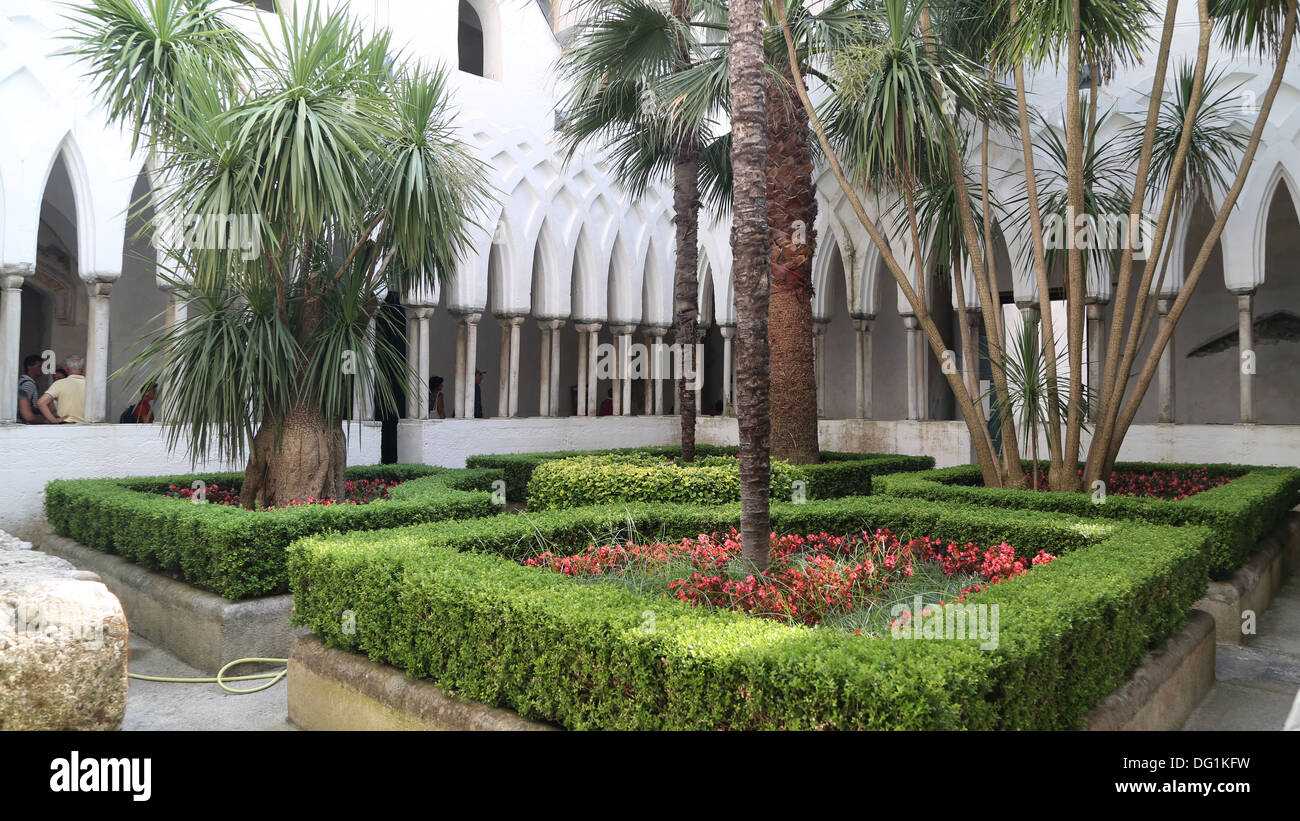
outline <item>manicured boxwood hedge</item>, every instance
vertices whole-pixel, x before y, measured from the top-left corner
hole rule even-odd
[[[296,623],[310,626],[327,645],[359,653],[436,683],[458,696],[513,709],[527,717],[577,729],[1054,729],[1074,727],[1159,642],[1180,628],[1206,584],[1206,529],[1077,518],[1030,512],[1007,518],[987,508],[873,497],[774,506],[774,527],[785,532],[834,531],[886,526],[906,536],[931,535],[986,544],[1004,538],[1028,555],[1041,547],[1061,553],[1057,561],[970,597],[970,604],[1000,605],[999,647],[983,652],[977,642],[871,639],[690,606],[678,600],[523,567],[517,559],[547,547],[578,547],[621,528],[674,538],[735,525],[739,506],[611,506],[419,526],[375,533],[309,537],[288,548]]]
[[[151,570],[171,574],[188,583],[230,599],[236,600],[287,592],[284,548],[296,539],[316,533],[379,529],[439,520],[490,516],[499,511],[488,490],[501,473],[489,470],[451,470],[417,465],[349,467],[348,479],[390,479],[404,482],[390,490],[388,498],[361,505],[316,505],[256,512],[220,504],[200,504],[161,495],[172,483],[188,487],[195,476],[53,481],[46,486],[45,513],[54,532],[100,551],[114,553]],[[243,480],[240,473],[199,475],[206,482],[235,487]]]
[[[806,482],[808,499],[822,499],[872,494],[872,477],[886,474],[933,469],[933,457],[886,454],[860,454],[833,452],[822,452],[822,464],[797,466],[801,479]],[[551,461],[589,455],[643,455],[659,457],[681,457],[681,447],[643,447],[600,451],[575,451],[521,454],[479,455],[469,457],[466,464],[471,468],[497,469],[503,471],[509,501],[528,503],[528,487],[533,473],[539,465]],[[738,448],[697,445],[696,458],[737,455]]]
[[[878,493],[892,496],[987,505],[1003,509],[1055,511],[1091,518],[1123,519],[1170,525],[1202,524],[1214,533],[1209,545],[1211,576],[1224,579],[1247,561],[1257,545],[1300,500],[1300,469],[1216,464],[1198,465],[1133,462],[1117,464],[1116,471],[1144,473],[1207,467],[1210,473],[1236,477],[1230,482],[1181,500],[1164,500],[1109,494],[1103,504],[1094,504],[1092,494],[1044,492],[983,487],[979,466],[966,466],[878,477],[875,484]]]

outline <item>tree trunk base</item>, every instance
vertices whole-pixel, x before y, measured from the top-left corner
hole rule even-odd
[[[319,409],[297,406],[280,423],[264,422],[254,438],[240,499],[244,508],[271,508],[331,499],[342,500],[345,494],[346,442],[341,426],[328,420]]]

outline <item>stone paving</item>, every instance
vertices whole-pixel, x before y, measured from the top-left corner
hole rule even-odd
[[[158,683],[130,679],[123,730],[216,730],[220,731],[295,730],[287,721],[287,683],[283,679],[268,690],[250,695],[235,695],[227,693],[214,683]],[[188,665],[136,633],[130,635],[130,672],[163,677],[212,677]],[[233,682],[231,686],[241,688],[257,686],[264,682]],[[245,668],[233,671],[235,675],[256,671]]]
[[[1216,649],[1216,682],[1204,701],[1192,714],[1184,726],[1184,730],[1282,730],[1300,693],[1300,573],[1294,573],[1285,583],[1266,611],[1259,615],[1256,635],[1246,637],[1241,647],[1219,644]]]

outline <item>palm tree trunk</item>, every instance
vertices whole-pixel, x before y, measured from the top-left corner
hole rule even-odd
[[[762,0],[732,0],[729,11],[732,116],[733,218],[732,240],[738,340],[737,391],[740,444],[741,526],[744,559],[759,571],[768,568],[770,550],[770,470],[769,451],[770,429],[770,358],[767,335],[769,303],[771,241],[769,235],[766,193],[765,84]]]
[[[696,360],[698,305],[698,217],[700,206],[699,179],[699,145],[696,133],[679,135],[674,160],[675,283],[674,292],[675,320],[675,343],[679,346],[683,363],[690,362],[690,376],[697,378],[702,364]],[[693,462],[695,454],[696,422],[695,392],[691,380],[679,373],[679,392],[676,403],[681,425],[682,461]],[[680,21],[688,24],[691,15],[685,0],[671,0],[670,13]],[[689,67],[691,60],[689,43],[678,42],[680,70]]]
[[[789,91],[795,81],[786,65],[784,72],[785,90],[769,76],[766,98],[766,128],[768,157],[766,189],[770,238],[771,290],[768,323],[771,364],[771,457],[795,463],[811,464],[819,461],[817,390],[814,362],[812,295],[812,264],[816,240],[814,225],[818,211],[807,116]]]
[[[694,376],[702,365],[695,358],[698,300],[698,214],[700,206],[699,191],[699,153],[693,138],[687,136],[679,144],[674,163],[674,216],[676,248],[675,277],[675,343],[680,346],[682,361],[690,363],[692,370],[689,376]],[[695,393],[691,379],[681,377],[677,404],[681,427],[682,460],[688,462],[694,461],[695,453],[696,420]]]

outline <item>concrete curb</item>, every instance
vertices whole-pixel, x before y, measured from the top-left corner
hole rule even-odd
[[[294,642],[288,667],[288,709],[290,722],[303,730],[360,731],[432,730],[487,730],[502,731],[553,730],[551,726],[528,720],[509,710],[451,697],[433,683],[410,678],[396,668],[376,663],[361,655],[324,647],[315,635],[307,635]]]
[[[1149,730],[1164,731],[1180,729],[1214,684],[1216,651],[1214,618],[1204,611],[1193,610],[1185,627],[1169,638],[1162,648],[1151,652],[1139,667],[1128,675],[1127,681],[1085,716],[1083,728],[1087,730]]]
[[[131,629],[199,670],[214,674],[225,664],[236,659],[255,657],[286,658],[296,637],[309,631],[288,624],[293,607],[292,596],[284,595],[236,602],[144,569],[120,557],[103,553],[47,531],[36,535],[38,549],[66,560],[81,569],[94,571],[121,602]],[[252,671],[252,666],[238,670],[238,674]]]
[[[1210,581],[1205,596],[1192,606],[1213,615],[1216,627],[1216,642],[1239,646],[1242,642],[1243,614],[1253,610],[1257,618],[1271,603],[1272,599],[1288,576],[1300,561],[1300,514],[1294,510],[1285,516],[1273,532],[1261,540],[1254,556],[1227,581]]]

